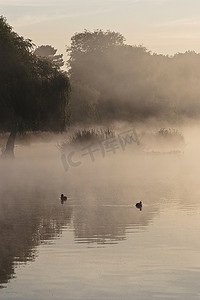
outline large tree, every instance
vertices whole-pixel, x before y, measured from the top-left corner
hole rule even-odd
[[[69,70],[69,74],[72,88],[71,101],[71,121],[76,123],[78,122],[85,123],[97,121],[96,105],[102,94],[102,91],[105,87],[104,83],[109,71],[105,55],[110,51],[115,51],[116,48],[123,47],[125,38],[119,33],[116,32],[99,30],[91,31],[86,30],[83,32],[74,34],[71,39],[71,45],[66,49],[69,56],[68,64]]]
[[[77,122],[88,121],[89,117],[91,122],[98,121],[112,120],[117,119],[130,120],[137,115],[140,116],[149,109],[149,104],[152,99],[151,95],[152,83],[151,81],[153,68],[148,67],[152,64],[150,52],[143,46],[129,46],[124,43],[125,39],[120,33],[108,31],[97,30],[92,32],[86,30],[82,33],[76,33],[71,39],[71,46],[66,49],[70,56],[68,63],[69,67],[69,71],[72,87],[71,105],[72,113],[72,121]],[[80,106],[85,108],[81,116],[79,110]],[[91,112],[92,107],[93,115],[86,112]],[[145,95],[149,93],[150,97]]]
[[[3,156],[14,156],[14,143],[17,132],[23,132],[27,130],[37,130],[60,131],[65,130],[66,118],[66,108],[68,101],[68,97],[70,86],[68,78],[64,73],[58,70],[56,66],[46,59],[40,58],[33,54],[33,45],[30,39],[25,39],[14,32],[12,28],[7,22],[5,18],[0,17],[0,130],[6,132],[11,132]]]
[[[70,76],[71,75],[75,81],[77,75],[79,75],[78,71],[82,68],[83,64],[87,61],[83,61],[90,57],[92,63],[92,59],[102,55],[106,50],[115,48],[116,47],[124,45],[124,41],[125,39],[120,33],[109,31],[96,30],[92,32],[87,30],[83,31],[85,32],[80,33],[76,33],[71,37],[71,43],[70,47],[67,47],[67,52],[70,57],[68,63]]]

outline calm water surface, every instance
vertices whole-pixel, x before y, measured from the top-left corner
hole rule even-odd
[[[182,299],[200,299],[200,189],[199,184],[200,164],[190,158],[190,153],[180,157],[153,157],[142,155],[134,156],[129,153],[121,157],[117,156],[92,163],[88,162],[79,168],[75,168],[66,173],[63,169],[56,148],[49,154],[36,159],[33,154],[36,149],[31,150],[26,157],[18,152],[19,159],[10,163],[1,161],[0,205],[0,299],[19,300],[80,299]],[[70,198],[62,205],[59,199],[61,193],[67,194]],[[144,201],[142,211],[138,210],[134,204],[140,200]]]

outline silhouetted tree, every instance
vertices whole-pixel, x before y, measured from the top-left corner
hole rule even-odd
[[[69,71],[72,87],[71,107],[72,109],[72,121],[76,122],[81,121],[85,117],[86,122],[88,119],[88,113],[81,114],[78,121],[78,111],[80,106],[88,107],[87,111],[90,111],[91,103],[93,108],[94,116],[90,117],[91,122],[97,120],[130,119],[134,117],[138,114],[138,107],[143,105],[145,101],[139,94],[142,91],[147,90],[147,80],[151,80],[151,73],[148,66],[150,62],[150,53],[142,46],[136,47],[125,45],[124,42],[125,38],[119,33],[107,31],[97,30],[93,32],[87,31],[74,35],[71,40],[71,46],[67,50],[70,55],[68,63],[69,67]],[[145,102],[146,108],[148,106]]]
[[[63,54],[57,55],[56,56],[57,49],[56,49],[49,45],[43,45],[38,47],[37,47],[34,52],[34,54],[40,57],[45,58],[46,58],[52,62],[55,66],[59,68],[63,66],[64,64],[63,58]]]
[[[104,87],[101,82],[96,79],[103,75],[100,69],[104,66],[106,71],[106,62],[102,60],[108,50],[117,48],[124,45],[124,37],[119,33],[108,31],[96,30],[92,32],[87,30],[82,33],[76,33],[71,39],[71,46],[66,49],[70,57],[68,63],[70,79],[72,87],[71,102],[71,122],[96,122],[97,118],[96,105],[101,94],[101,91]],[[101,78],[102,82],[105,78]],[[98,85],[101,84],[101,87]]]
[[[30,39],[26,40],[13,31],[11,26],[6,22],[5,18],[0,17],[0,61],[1,65],[0,72],[0,131],[11,132],[3,156],[14,156],[14,143],[17,132],[23,132],[27,130],[40,130],[59,131],[64,130],[66,122],[66,107],[68,103],[68,96],[70,88],[68,77],[62,72],[53,66],[51,62],[41,59],[33,54],[33,45]]]
[[[71,46],[67,48],[67,52],[70,56],[68,63],[70,69],[70,73],[72,76],[77,74],[77,68],[81,68],[84,62],[84,58],[88,55],[92,55],[95,53],[100,55],[102,53],[107,49],[116,47],[124,45],[125,38],[119,33],[114,32],[107,30],[109,31],[96,30],[93,32],[86,30],[83,32],[74,34],[71,39]]]

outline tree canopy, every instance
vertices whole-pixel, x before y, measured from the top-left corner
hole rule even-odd
[[[30,39],[25,39],[14,32],[12,28],[7,22],[5,18],[0,17],[0,65],[1,63],[0,73],[0,130],[10,132],[14,135],[18,132],[22,132],[28,130],[37,130],[60,131],[64,130],[67,120],[67,116],[66,112],[70,87],[69,80],[65,73],[60,71],[49,61],[40,58],[33,54],[33,44]]]
[[[69,73],[72,89],[71,100],[71,118],[72,122],[97,122],[96,106],[100,93],[100,89],[105,87],[103,85],[96,88],[97,85],[102,84],[100,81],[98,83],[97,76],[99,80],[103,73],[94,74],[95,71],[99,72],[101,68],[105,68],[105,72],[107,71],[105,62],[101,61],[107,51],[113,50],[118,47],[123,47],[125,39],[120,33],[109,31],[96,30],[92,32],[87,30],[83,32],[74,34],[71,39],[71,45],[67,48],[67,52],[69,55],[68,65],[69,69]]]
[[[100,122],[118,120],[139,121],[149,118],[153,118],[171,121],[175,121],[179,118],[188,117],[198,117],[200,113],[200,87],[198,83],[200,76],[200,55],[191,50],[184,53],[179,53],[171,57],[152,53],[142,46],[133,46],[125,44],[125,39],[121,34],[113,32],[98,30],[91,32],[86,30],[82,33],[76,33],[71,40],[71,46],[66,49],[70,56],[68,61],[70,81],[72,86],[71,105],[72,122]],[[84,114],[79,112],[80,107],[84,107]]]
[[[63,54],[57,55],[56,56],[57,49],[49,45],[43,45],[38,47],[37,47],[34,52],[35,55],[40,57],[48,59],[51,62],[57,67],[59,68],[63,66],[64,64],[63,58]]]

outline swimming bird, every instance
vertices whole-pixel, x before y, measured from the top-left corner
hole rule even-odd
[[[67,200],[67,196],[66,196],[62,194],[61,193],[61,198],[60,196],[61,201],[66,201]]]
[[[140,203],[136,203],[136,207],[141,210],[142,208],[142,201],[138,202]]]

